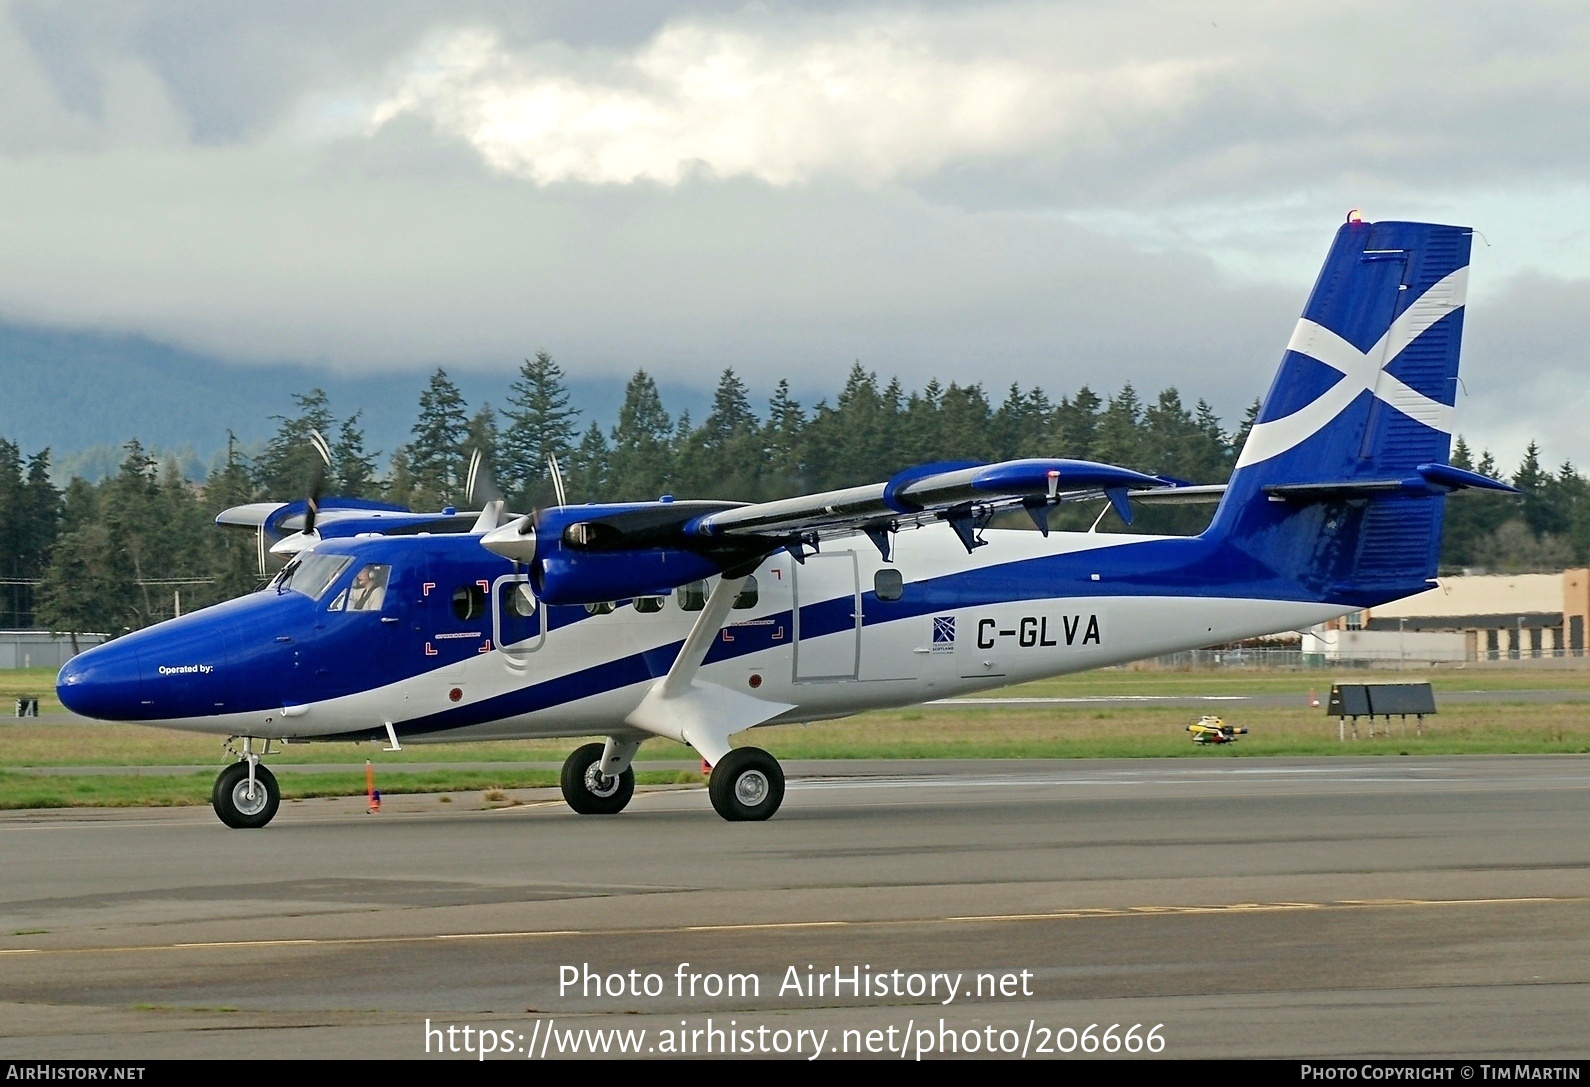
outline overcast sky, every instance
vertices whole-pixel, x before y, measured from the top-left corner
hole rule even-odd
[[[758,390],[787,375],[801,389],[834,389],[853,360],[904,379],[1116,389],[1125,381],[1209,398],[1231,423],[1267,383],[1334,229],[1351,207],[1371,218],[1425,218],[1477,227],[1458,429],[1513,464],[1531,435],[1553,460],[1590,464],[1590,4],[1564,3],[922,3],[910,4],[231,2],[124,0],[112,6],[0,0],[0,321],[140,333],[229,360],[325,363],[346,371],[408,371],[434,364],[508,370],[542,347],[580,375],[649,371],[706,386],[731,364]]]

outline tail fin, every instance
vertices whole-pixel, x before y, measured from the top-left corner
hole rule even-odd
[[[1469,229],[1416,223],[1350,221],[1340,228],[1245,445],[1209,532],[1282,577],[1300,582],[1322,599],[1364,605],[1423,590],[1437,569],[1444,501],[1441,489],[1415,487],[1420,467],[1448,463],[1471,240]]]

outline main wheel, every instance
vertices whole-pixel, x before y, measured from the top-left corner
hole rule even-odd
[[[756,821],[768,819],[779,809],[785,792],[784,776],[778,761],[764,750],[750,747],[732,750],[713,767],[709,780],[709,795],[714,808],[720,816],[729,821]]]
[[[561,790],[566,801],[575,812],[586,815],[616,814],[624,810],[633,795],[635,782],[633,768],[627,768],[617,776],[602,775],[600,766],[605,744],[593,743],[581,747],[571,754],[564,764],[561,774]]]
[[[277,812],[280,802],[280,789],[274,776],[263,764],[256,764],[252,794],[249,787],[248,762],[241,760],[225,768],[217,778],[212,795],[212,804],[217,815],[224,824],[235,829],[261,828],[268,824]]]

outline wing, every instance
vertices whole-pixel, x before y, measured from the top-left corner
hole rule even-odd
[[[940,521],[949,523],[969,550],[977,546],[976,533],[994,513],[1009,509],[1024,509],[1041,532],[1048,533],[1048,511],[1057,504],[1107,498],[1127,524],[1132,520],[1130,497],[1177,490],[1178,482],[1116,466],[1086,461],[1058,459],[1025,459],[986,464],[930,464],[906,470],[883,482],[770,502],[753,504],[706,514],[685,525],[687,532],[710,538],[813,541],[830,536],[866,531],[884,550],[887,533]]]
[[[981,531],[1000,510],[1023,510],[1046,535],[1050,510],[1057,504],[1106,497],[1127,523],[1131,521],[1130,495],[1153,494],[1185,486],[1176,481],[1095,462],[1054,459],[1022,459],[989,464],[939,463],[908,469],[883,482],[762,503],[661,501],[552,507],[511,521],[483,535],[480,543],[491,552],[526,565],[535,594],[550,605],[586,603],[666,593],[687,582],[749,568],[774,551],[786,548],[800,561],[825,538],[865,532],[888,560],[894,532],[938,522],[948,523],[969,552],[982,544]]]
[[[318,517],[311,530],[308,521],[308,503],[301,499],[290,503],[262,502],[229,507],[216,516],[217,525],[250,529],[259,534],[262,570],[265,551],[287,557],[313,548],[320,540],[365,534],[400,535],[484,532],[496,527],[501,515],[501,502],[490,503],[480,513],[445,510],[439,513],[417,513],[404,506],[364,499],[331,497],[318,502]]]

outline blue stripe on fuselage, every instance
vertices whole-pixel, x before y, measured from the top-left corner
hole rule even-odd
[[[909,583],[899,601],[882,601],[872,592],[863,593],[863,624],[870,626],[953,610],[1022,600],[1126,596],[1237,597],[1270,600],[1319,600],[1318,591],[1284,577],[1226,543],[1199,537],[1132,540],[1124,536],[1119,544],[1013,561]],[[397,724],[398,734],[410,736],[449,731],[540,711],[664,676],[683,643],[682,639],[515,690]],[[849,595],[800,606],[801,637],[818,637],[852,628],[854,601]],[[708,665],[767,649],[764,639],[747,637],[730,642],[715,640],[704,661]],[[573,613],[548,624],[554,630],[589,618],[582,607],[550,608],[549,613]],[[786,611],[758,617],[789,628],[792,614]],[[378,729],[342,734],[346,738],[378,738]],[[1224,571],[1223,579],[1209,576],[1215,570]]]

